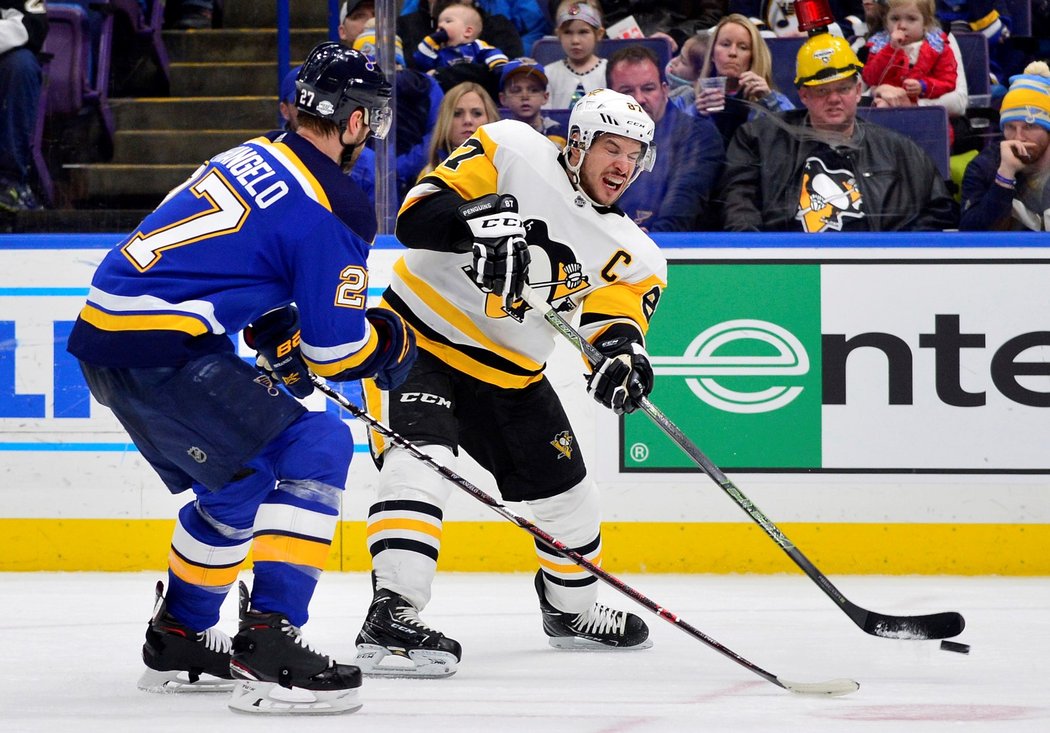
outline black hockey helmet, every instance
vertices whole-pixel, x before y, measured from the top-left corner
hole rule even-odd
[[[364,108],[366,123],[376,137],[382,139],[389,130],[393,114],[388,105],[392,88],[384,76],[378,64],[366,56],[337,42],[323,42],[312,50],[297,75],[295,104],[300,111],[335,123],[341,132],[345,130],[348,118],[358,108]]]

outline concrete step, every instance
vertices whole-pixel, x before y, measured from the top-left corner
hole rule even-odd
[[[117,130],[140,130],[159,129],[196,131],[202,129],[249,129],[263,131],[277,127],[278,105],[277,96],[275,92],[270,96],[249,96],[222,98],[200,97],[166,98],[128,98],[112,100]]]
[[[277,64],[273,61],[268,62],[243,62],[221,63],[212,62],[196,63],[179,62],[170,64],[170,88],[172,97],[216,97],[277,95],[280,82],[277,72]]]
[[[234,129],[230,130],[199,130],[191,132],[179,130],[126,130],[116,132],[115,151],[112,164],[199,164],[213,154],[232,148],[247,140],[258,136],[263,130]]]
[[[197,168],[197,164],[185,165],[145,165],[104,163],[96,164],[68,165],[64,167],[69,174],[71,199],[80,202],[91,201],[100,203],[119,202],[122,208],[154,208],[170,190],[184,182]]]
[[[11,233],[45,233],[66,232],[89,233],[114,233],[113,244],[117,243],[127,234],[134,230],[142,220],[150,213],[149,209],[94,208],[85,209],[42,209],[31,211],[20,212],[13,218]]]
[[[165,31],[163,35],[165,44],[172,62],[181,61],[204,62],[208,61],[223,62],[247,61],[254,62],[275,62],[277,57],[277,33],[274,26],[231,29],[227,28],[189,32]],[[290,34],[290,54],[293,61],[301,62],[313,47],[327,38],[327,31],[323,28],[295,29]]]
[[[237,0],[224,4],[223,25],[228,28],[276,27],[276,2],[257,0],[251,1]],[[329,4],[327,0],[290,0],[290,24],[293,28],[300,27],[308,27],[327,28]]]

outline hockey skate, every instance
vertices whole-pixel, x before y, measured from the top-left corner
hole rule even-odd
[[[420,618],[417,610],[401,595],[385,589],[377,589],[361,631],[356,639],[357,655],[355,662],[366,676],[385,677],[441,678],[454,675],[461,657],[461,647],[458,642],[425,625]]]
[[[239,585],[240,603],[240,630],[233,640],[233,652],[230,669],[236,682],[229,707],[238,712],[270,714],[338,714],[357,711],[361,706],[358,693],[361,684],[361,672],[356,666],[339,664],[330,658],[311,649],[305,642],[299,629],[280,613],[265,613],[249,610],[250,598],[247,587],[242,581]]]
[[[193,632],[167,613],[163,581],[157,581],[154,612],[147,627],[142,653],[147,669],[138,680],[138,688],[152,692],[228,692],[234,685],[229,667],[231,647],[231,640],[227,635],[214,628],[199,633]]]
[[[644,621],[633,613],[612,609],[598,602],[588,611],[579,614],[557,610],[547,599],[541,570],[535,575],[535,587],[540,600],[544,631],[547,635],[550,646],[560,649],[597,651],[646,649],[652,646],[652,641],[648,638],[649,630]]]

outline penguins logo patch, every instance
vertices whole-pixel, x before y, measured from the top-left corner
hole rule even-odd
[[[558,460],[562,458],[572,460],[572,453],[573,435],[568,431],[563,431],[557,435],[550,443],[559,453]]]

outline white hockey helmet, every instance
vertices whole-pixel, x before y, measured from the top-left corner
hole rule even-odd
[[[567,141],[565,149],[566,159],[570,148],[576,148],[585,154],[599,134],[608,133],[625,137],[642,143],[642,153],[631,181],[644,171],[651,171],[655,162],[656,150],[653,141],[655,123],[645,110],[630,96],[609,89],[601,88],[592,91],[581,98],[573,107],[569,118]],[[585,155],[581,155],[575,166],[569,166],[577,175]],[[578,138],[574,139],[574,133],[578,133]]]

